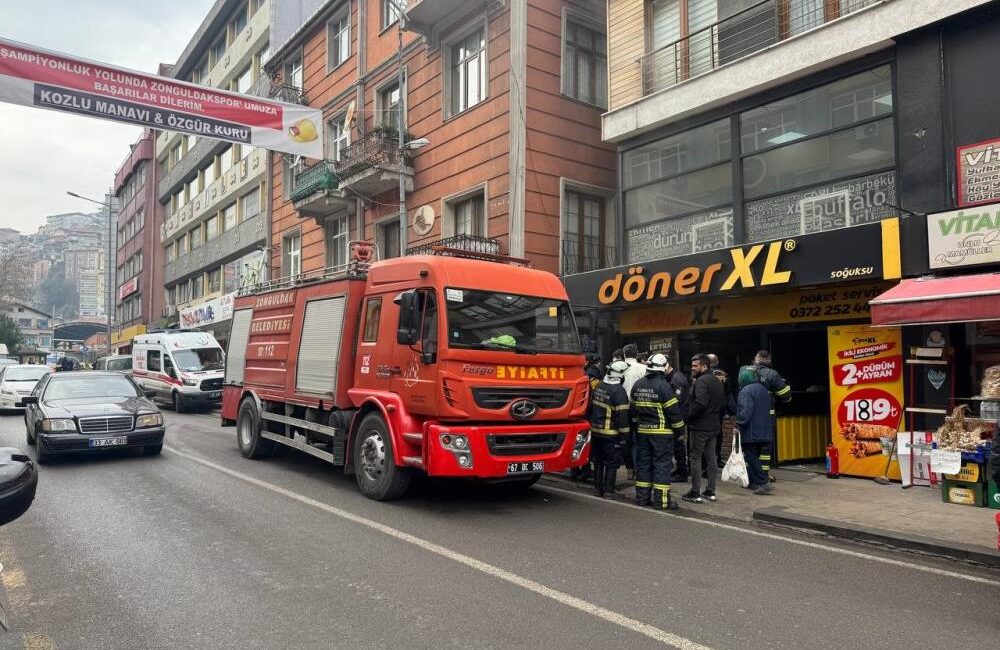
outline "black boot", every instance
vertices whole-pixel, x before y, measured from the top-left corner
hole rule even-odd
[[[603,465],[595,465],[594,479],[595,495],[604,498],[606,487],[606,467]]]
[[[635,491],[636,505],[643,507],[651,506],[651,488],[647,486],[648,487],[636,487]]]
[[[605,478],[605,493],[603,496],[606,498],[615,498],[617,495],[616,481],[617,477],[617,468],[607,468]]]

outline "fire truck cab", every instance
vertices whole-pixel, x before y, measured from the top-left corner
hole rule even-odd
[[[559,471],[584,464],[590,431],[585,418],[588,390],[575,322],[562,283],[550,273],[492,259],[474,259],[443,249],[436,254],[404,257],[291,280],[273,282],[236,299],[226,369],[222,411],[223,425],[236,425],[239,448],[248,459],[270,455],[278,445],[299,449],[355,473],[362,494],[379,500],[399,497],[405,492],[413,471],[435,476],[494,479],[530,486],[544,471]]]

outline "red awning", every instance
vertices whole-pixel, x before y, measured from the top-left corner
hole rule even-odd
[[[983,274],[947,277],[929,277],[903,280],[900,284],[870,301],[872,325],[879,326],[922,324],[937,324],[1000,320],[1000,273]]]

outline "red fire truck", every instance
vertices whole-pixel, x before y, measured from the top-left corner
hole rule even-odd
[[[590,432],[585,417],[588,392],[578,335],[565,290],[555,275],[530,268],[522,260],[437,248],[431,253],[365,264],[371,248],[352,243],[353,263],[343,270],[266,283],[236,298],[226,366],[222,410],[223,426],[236,426],[239,449],[246,458],[266,457],[283,445],[321,458],[354,474],[363,494],[378,501],[400,497],[406,490],[413,472],[442,477],[471,477],[531,486],[542,473],[584,465]]]

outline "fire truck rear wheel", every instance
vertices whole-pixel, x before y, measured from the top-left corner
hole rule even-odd
[[[412,475],[405,469],[395,465],[392,441],[386,423],[379,413],[370,413],[363,418],[354,439],[353,457],[356,479],[361,492],[367,497],[377,500],[391,500],[401,497],[407,491]]]
[[[242,455],[247,458],[254,459],[270,456],[274,450],[274,443],[261,437],[261,419],[254,401],[250,399],[245,399],[240,406],[237,419],[237,432],[238,444]]]

